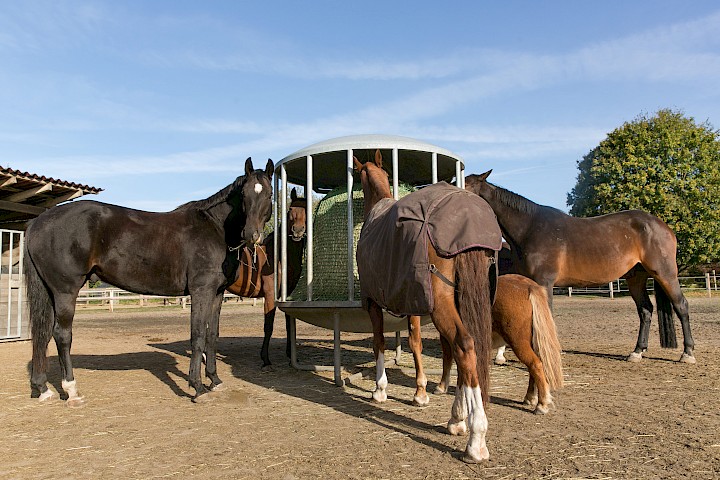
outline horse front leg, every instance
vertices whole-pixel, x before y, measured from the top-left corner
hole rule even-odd
[[[263,371],[268,372],[273,370],[269,355],[269,345],[273,332],[276,309],[274,301],[274,292],[265,292],[264,299],[264,337],[260,355],[263,362],[261,369]]]
[[[383,402],[387,400],[387,390],[388,382],[385,370],[384,361],[385,344],[384,333],[384,325],[382,309],[376,302],[368,299],[368,309],[373,329],[373,347],[376,363],[376,389],[372,394],[372,399],[378,402]]]
[[[191,355],[189,371],[189,384],[196,392],[193,398],[194,403],[207,399],[204,395],[208,393],[208,389],[202,384],[201,371],[204,354],[206,362],[206,374],[212,381],[211,389],[215,389],[222,383],[216,373],[216,342],[219,331],[219,313],[223,295],[212,292],[201,292],[192,294],[191,319]]]
[[[427,378],[423,370],[421,329],[419,316],[408,316],[409,340],[409,345],[412,352],[416,371],[416,391],[413,400],[413,404],[417,406],[425,406],[429,404],[429,397],[426,390],[427,384]]]

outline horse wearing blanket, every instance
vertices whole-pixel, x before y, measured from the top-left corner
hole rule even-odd
[[[491,299],[496,277],[495,256],[501,245],[501,233],[493,212],[484,200],[443,182],[412,193],[397,201],[392,198],[387,174],[382,168],[382,155],[378,149],[374,161],[363,164],[354,158],[355,168],[361,177],[365,202],[364,207],[365,222],[358,242],[356,254],[363,306],[368,310],[373,327],[374,351],[377,364],[375,400],[381,402],[387,399],[387,379],[384,367],[385,346],[382,307],[398,315],[430,315],[437,329],[450,346],[458,368],[458,386],[448,425],[450,434],[470,433],[463,461],[474,463],[489,458],[485,437],[488,424],[483,405],[489,400],[489,373],[487,360],[490,352],[492,324]]]

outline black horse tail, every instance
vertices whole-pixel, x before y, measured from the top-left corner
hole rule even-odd
[[[457,282],[457,290],[456,294],[458,310],[462,322],[473,339],[476,357],[476,368],[483,401],[486,406],[489,401],[489,361],[492,343],[492,309],[490,281],[489,276],[490,258],[484,250],[473,249],[459,254],[455,258],[455,263]]]
[[[657,306],[658,320],[661,348],[677,348],[677,341],[674,323],[673,308],[670,299],[659,283],[655,280],[655,294]]]
[[[25,258],[24,269],[26,284],[26,293],[29,311],[33,351],[33,362],[42,362],[41,366],[33,364],[33,370],[45,371],[47,367],[47,347],[51,339],[54,323],[53,305],[50,294],[37,269],[28,250],[28,242],[25,241]]]

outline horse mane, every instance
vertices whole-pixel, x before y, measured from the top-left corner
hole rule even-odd
[[[492,191],[494,196],[498,202],[510,208],[518,211],[522,213],[534,214],[541,206],[520,195],[499,186],[493,185],[495,187]]]
[[[240,176],[231,184],[207,198],[202,200],[191,201],[181,205],[174,209],[173,211],[183,211],[191,209],[202,210],[206,210],[215,206],[227,200],[230,196],[232,194],[243,186],[247,176]]]

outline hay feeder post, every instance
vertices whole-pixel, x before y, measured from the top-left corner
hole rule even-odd
[[[291,322],[287,335],[291,343],[291,365],[297,369],[316,371],[334,371],[334,382],[340,386],[352,381],[358,374],[342,379],[340,332],[372,333],[372,327],[367,312],[362,309],[355,260],[355,248],[362,220],[362,189],[353,176],[353,155],[363,162],[373,158],[376,148],[383,153],[384,167],[392,177],[392,191],[397,200],[403,188],[418,187],[442,181],[453,181],[459,187],[464,188],[464,164],[460,157],[445,149],[412,138],[383,135],[359,135],[332,139],[311,145],[283,158],[275,167],[274,186],[274,229],[281,234],[275,236],[275,258],[279,258],[283,265],[287,264],[287,230],[286,217],[289,183],[304,187],[307,201],[307,239],[306,258],[301,279],[291,297],[287,289],[287,276],[284,268],[275,295],[278,308],[296,319],[334,331],[334,361],[332,366],[303,364],[297,361],[296,321]],[[406,319],[384,313],[385,332],[396,332],[396,364],[401,353],[400,332],[408,328]],[[313,211],[313,196],[310,192],[326,194],[316,212]],[[332,225],[339,217],[342,225]],[[423,318],[422,324],[430,321],[429,316]],[[324,211],[323,201],[330,206]],[[343,195],[346,205],[342,205]]]

